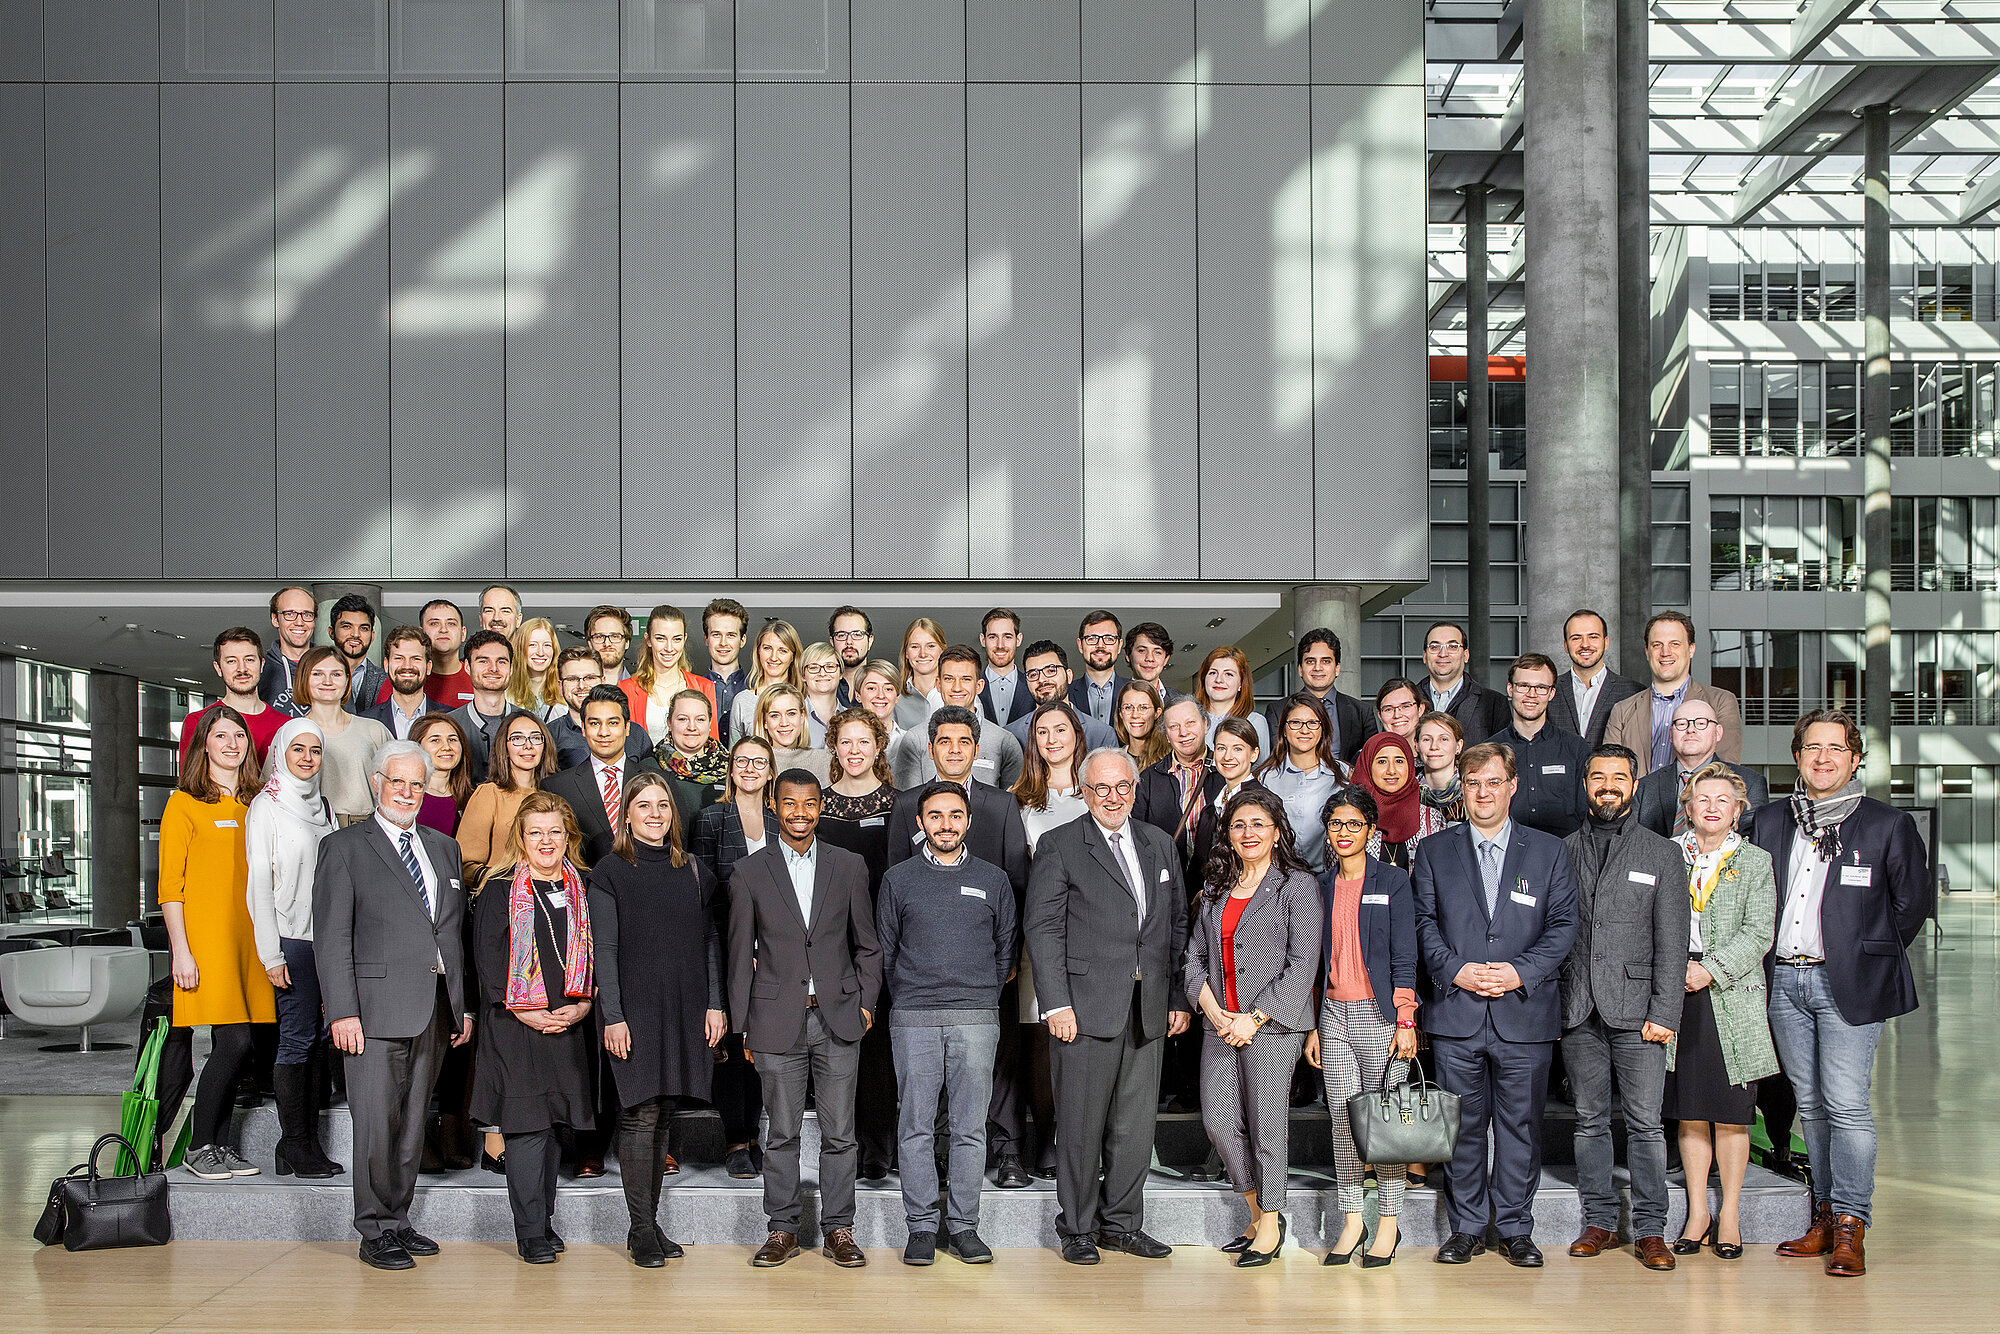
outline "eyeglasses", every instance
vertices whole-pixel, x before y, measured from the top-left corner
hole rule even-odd
[[[1107,800],[1115,796],[1121,798],[1130,797],[1136,785],[1128,779],[1115,784],[1092,784],[1084,785],[1086,790],[1093,793],[1101,800]]]
[[[1429,641],[1425,646],[1425,652],[1438,651],[1444,651],[1461,649],[1465,646],[1459,641]]]
[[[525,748],[532,747],[541,747],[542,739],[539,734],[530,733],[512,734],[508,739],[508,746],[513,747]]]
[[[1286,721],[1286,728],[1294,730],[1319,730],[1321,725],[1316,719],[1306,718],[1304,719],[1291,719]]]
[[[1800,747],[1800,754],[1809,758],[1823,758],[1837,759],[1853,753],[1851,748],[1843,744],[1830,744],[1810,743]]]
[[[1468,778],[1463,780],[1463,785],[1467,790],[1497,793],[1506,787],[1511,780],[1502,778],[1478,779]]]
[[[1247,833],[1270,831],[1273,827],[1269,820],[1241,820],[1230,823],[1229,832],[1233,835],[1241,836]]]
[[[772,762],[766,759],[749,757],[738,757],[732,760],[732,768],[741,769],[754,772],[766,771]]]
[[[1511,689],[1520,694],[1534,696],[1552,694],[1555,688],[1553,683],[1546,684],[1534,683],[1517,683],[1510,683]]]
[[[1684,733],[1703,732],[1712,727],[1720,725],[1718,720],[1703,718],[1676,719],[1670,723],[1671,730]]]
[[[316,620],[316,610],[281,610],[274,613],[275,617],[279,620],[290,623],[310,623]]]
[[[1121,642],[1121,635],[1114,634],[1087,634],[1080,637],[1081,642],[1086,645],[1105,646],[1115,645]]]
[[[835,676],[839,674],[838,664],[821,662],[803,668],[803,674],[807,676]]]
[[[1385,704],[1379,707],[1379,711],[1384,717],[1395,716],[1403,716],[1416,712],[1419,706],[1416,702],[1401,704]]]
[[[1027,669],[1024,674],[1029,681],[1046,680],[1057,680],[1065,669],[1059,663],[1038,668]]]
[[[588,642],[595,644],[604,643],[614,643],[627,642],[630,637],[623,633],[614,632],[610,633],[594,633],[587,636]]]
[[[1331,820],[1327,822],[1327,828],[1330,834],[1358,834],[1369,828],[1369,823],[1365,820],[1357,819]]]
[[[862,630],[852,630],[848,631],[836,631],[830,635],[831,641],[836,643],[847,642],[859,642],[873,638],[869,631]]]
[[[583,688],[592,687],[602,682],[601,673],[587,676],[565,676],[561,678],[561,684],[566,688]]]

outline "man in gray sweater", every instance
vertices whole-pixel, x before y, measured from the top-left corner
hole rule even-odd
[[[909,1237],[903,1259],[910,1265],[932,1265],[939,1246],[967,1263],[989,1263],[993,1256],[976,1232],[986,1153],[986,1121],[1000,1028],[1000,992],[1015,970],[1018,939],[1013,889],[1003,869],[973,857],[964,846],[970,816],[964,791],[954,783],[935,781],[919,793],[918,812],[926,839],[918,855],[889,868],[877,894],[877,926],[888,993],[894,997],[890,1035],[900,1100],[899,1152]],[[948,1106],[949,1186],[940,1229],[939,1183],[935,1163],[936,1110],[942,1090]]]

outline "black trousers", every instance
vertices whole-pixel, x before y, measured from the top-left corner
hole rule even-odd
[[[758,1143],[763,1112],[762,1086],[755,1068],[745,1057],[741,1033],[732,1033],[725,1036],[720,1046],[723,1056],[713,1073],[712,1102],[722,1121],[726,1145]]]
[[[506,1134],[504,1162],[509,1201],[517,1242],[542,1237],[552,1231],[561,1150],[556,1131],[550,1130]]]
[[[892,1166],[897,1160],[898,1118],[898,1090],[889,1033],[890,1003],[885,996],[874,1013],[874,1024],[861,1040],[855,1105],[856,1127],[861,1163],[866,1167]]]

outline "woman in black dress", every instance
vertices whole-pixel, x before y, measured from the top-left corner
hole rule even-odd
[[[659,1267],[684,1252],[658,1225],[657,1212],[667,1160],[668,1125],[662,1114],[681,1097],[708,1102],[714,1069],[713,1050],[727,1029],[721,931],[714,913],[715,883],[707,869],[684,850],[677,805],[667,779],[659,772],[641,771],[625,787],[620,828],[610,856],[600,861],[590,874],[588,890],[604,1047],[609,1053],[621,1111],[616,1150],[629,1214],[627,1248],[636,1266]]]
[[[563,1244],[553,1228],[559,1150],[556,1128],[588,1129],[596,1125],[592,1080],[596,1051],[595,1025],[586,1023],[595,991],[590,911],[582,877],[576,866],[582,839],[569,805],[556,795],[538,791],[525,798],[516,814],[510,843],[520,860],[489,872],[475,907],[474,942],[483,1012],[476,1023],[478,1050],[471,1111],[484,1124],[497,1126],[505,1139],[505,1172],[519,1253],[529,1263],[553,1263]]]

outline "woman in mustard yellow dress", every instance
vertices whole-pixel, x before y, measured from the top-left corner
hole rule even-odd
[[[228,1144],[234,1087],[253,1053],[252,1025],[276,1023],[275,990],[258,956],[249,910],[245,830],[248,804],[260,786],[248,726],[236,710],[221,704],[203,713],[161,823],[159,900],[171,942],[174,1027],[211,1026],[212,1052],[201,1073],[191,1118],[191,1149],[184,1162],[190,1173],[209,1181],[259,1173]]]

